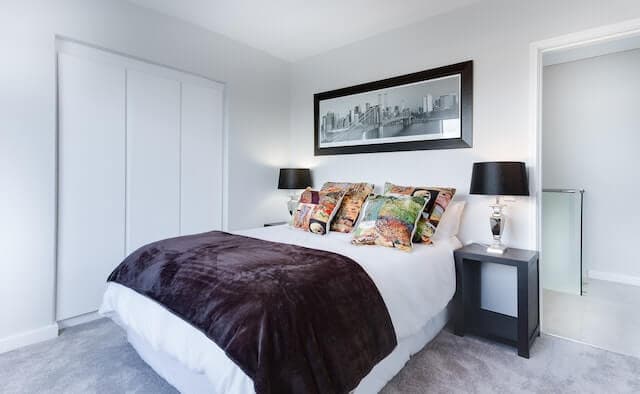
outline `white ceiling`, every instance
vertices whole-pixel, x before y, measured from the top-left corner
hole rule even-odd
[[[442,13],[474,3],[481,0],[298,0],[130,0],[131,2],[192,23],[265,51],[277,57],[290,61],[294,61],[311,56],[387,31],[414,23],[434,15]]]

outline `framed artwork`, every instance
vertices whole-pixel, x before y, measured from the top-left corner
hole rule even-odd
[[[468,61],[456,64],[335,90],[314,94],[314,152],[316,156],[324,155],[439,149],[472,148],[473,76],[473,61]]]

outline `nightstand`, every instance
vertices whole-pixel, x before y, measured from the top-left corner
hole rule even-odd
[[[502,255],[486,253],[486,246],[478,244],[471,244],[454,251],[457,286],[455,298],[455,304],[454,333],[460,336],[469,333],[495,339],[517,347],[519,357],[529,358],[529,350],[534,340],[539,334],[539,252],[513,248],[508,248]],[[479,306],[481,297],[480,288],[481,264],[486,262],[517,267],[517,317],[510,316],[483,309]]]
[[[287,224],[287,222],[285,221],[280,221],[282,222],[278,222],[266,223],[265,222],[264,227],[277,226]]]

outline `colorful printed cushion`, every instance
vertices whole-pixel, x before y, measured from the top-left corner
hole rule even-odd
[[[334,191],[316,191],[308,187],[301,195],[298,205],[292,216],[292,226],[307,231],[322,235],[327,233],[331,222],[339,207],[345,192],[344,190]]]
[[[363,209],[363,214],[354,232],[352,243],[356,245],[379,245],[398,248],[404,251],[411,251],[413,245],[412,240],[416,229],[416,225],[427,202],[426,198],[419,196],[389,196],[375,195],[368,198]]]
[[[416,232],[413,241],[416,242],[432,243],[431,237],[434,235],[441,218],[456,192],[456,188],[427,187],[399,186],[387,182],[385,185],[384,195],[393,196],[407,195],[416,196],[422,196],[427,199],[427,203],[423,212],[422,217],[418,223]]]
[[[322,186],[321,191],[346,191],[339,209],[331,223],[330,229],[333,231],[347,233],[351,232],[359,216],[362,206],[370,194],[373,194],[374,185],[367,183],[349,183],[327,182]]]

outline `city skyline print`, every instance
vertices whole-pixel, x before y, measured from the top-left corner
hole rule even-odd
[[[458,64],[314,95],[314,119],[315,155],[409,150],[460,148],[471,147],[472,61]]]

